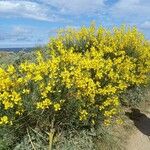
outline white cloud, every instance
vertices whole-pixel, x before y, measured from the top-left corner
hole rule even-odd
[[[56,21],[58,19],[56,15],[51,13],[47,7],[39,4],[35,2],[27,1],[23,0],[23,1],[16,0],[6,1],[2,0],[1,2],[0,0],[0,16],[5,17],[20,17],[29,18],[37,20],[50,21]]]
[[[20,26],[15,25],[10,27],[6,27],[0,28],[0,42],[12,43],[24,43],[22,42],[31,43],[37,43],[40,41],[41,43],[47,41],[48,37],[55,34],[57,26],[59,28],[62,26],[67,27],[71,26],[77,29],[81,24],[85,23],[86,25],[89,20],[89,15],[92,19],[96,19],[97,22],[103,23],[103,25],[107,25],[109,28],[113,25],[119,25],[119,23],[125,23],[131,25],[137,25],[149,38],[150,32],[148,31],[150,28],[150,0],[118,0],[110,4],[110,0],[0,0],[0,17],[15,17],[28,18],[43,21],[59,21],[60,23],[53,29],[49,30],[47,26],[38,26],[34,27],[34,25],[29,22],[29,26],[24,25]]]
[[[145,21],[145,22],[141,24],[141,28],[144,29],[150,29],[150,21]]]
[[[129,17],[133,16],[136,17],[140,17],[144,16],[142,17],[146,16],[144,17],[148,16],[149,17],[148,13],[149,15],[150,13],[150,0],[119,0],[111,9],[111,11],[114,16],[119,16],[120,18],[120,16],[124,17],[128,16]]]
[[[12,26],[7,26],[9,27],[0,26],[0,37],[4,37],[0,39],[0,41],[4,41],[3,42],[7,40],[7,41],[11,42],[11,41],[15,42],[16,41],[32,41],[33,37],[33,33],[34,34],[36,33],[33,27],[19,26],[16,25]]]
[[[0,17],[8,17],[6,18],[14,17],[18,17],[29,18],[37,20],[50,21],[64,21],[63,16],[64,15],[71,15],[92,14],[100,10],[105,6],[104,3],[105,0],[92,0],[94,1],[88,0],[36,0],[38,1],[30,0],[1,0],[0,3]],[[64,19],[67,20],[67,18]]]
[[[35,46],[33,45],[45,44],[49,41],[49,37],[55,35],[57,30],[56,28],[50,28],[52,29],[47,28],[43,28],[30,26],[20,25],[6,26],[8,27],[2,26],[0,24],[0,47],[6,47],[7,45],[13,47],[17,47],[23,45],[21,46],[28,47],[30,45]]]
[[[30,28],[32,27],[28,28],[30,27],[17,26],[13,26],[12,28],[12,32],[16,33],[17,34],[27,34],[33,32],[34,29]]]
[[[72,16],[72,14],[76,15],[79,14],[77,15],[88,13],[88,14],[93,13],[96,11],[100,10],[103,6],[104,8],[104,1],[106,0],[39,0],[42,2],[46,4],[50,5],[54,7],[62,14],[69,14],[67,15],[71,14]]]

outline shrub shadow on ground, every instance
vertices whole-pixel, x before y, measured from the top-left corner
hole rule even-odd
[[[133,121],[135,126],[136,126],[138,130],[142,132],[144,134],[148,136],[150,136],[150,118],[149,118],[143,113],[141,113],[139,109],[132,108],[131,111],[132,112],[127,112],[125,113],[126,115],[127,116]]]

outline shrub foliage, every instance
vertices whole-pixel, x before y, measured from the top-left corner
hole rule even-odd
[[[93,24],[89,27],[83,27],[79,30],[71,29],[60,31],[56,38],[51,39],[47,46],[47,52],[38,51],[35,62],[25,61],[17,65],[10,65],[6,68],[0,67],[0,125],[11,124],[15,123],[20,118],[24,116],[28,116],[28,119],[40,124],[43,126],[50,126],[50,122],[56,125],[86,125],[91,126],[102,123],[108,125],[114,122],[121,123],[119,116],[121,109],[121,102],[119,98],[120,94],[124,92],[129,88],[135,86],[139,86],[147,83],[147,79],[150,69],[150,43],[146,40],[142,34],[138,32],[136,28],[127,28],[123,26],[120,28],[114,28],[110,30],[100,27],[97,29]]]

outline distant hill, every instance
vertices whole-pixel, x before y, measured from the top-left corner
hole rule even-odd
[[[0,52],[3,52],[1,51],[6,52],[15,52],[24,51],[28,52],[36,48],[32,47],[29,47],[31,48],[0,48]]]

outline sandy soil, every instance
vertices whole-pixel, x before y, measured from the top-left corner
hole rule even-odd
[[[127,147],[126,145],[126,150],[150,150],[150,111],[150,107],[149,110],[146,112],[149,112],[149,113],[144,114],[146,113],[141,112],[137,109],[133,110],[132,115],[131,113],[127,114],[132,121],[133,121],[135,128],[134,132],[133,133],[128,140]]]

